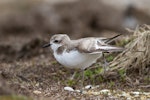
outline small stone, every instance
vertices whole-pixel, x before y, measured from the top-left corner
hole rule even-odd
[[[35,86],[38,87],[39,87],[39,83],[36,83]]]
[[[38,95],[42,93],[41,91],[36,90],[32,92],[35,94]]]
[[[92,85],[89,85],[85,86],[85,89],[91,89],[92,87]]]
[[[71,87],[64,87],[64,90],[70,91],[74,91],[75,90]]]
[[[143,92],[143,95],[150,95],[150,92]]]
[[[107,89],[104,89],[100,91],[100,93],[107,94],[111,91]]]
[[[131,94],[135,95],[139,95],[141,93],[139,92],[131,92]]]
[[[123,93],[119,96],[128,97],[128,94],[125,92],[121,92]]]
[[[80,90],[74,90],[79,93],[82,91]]]

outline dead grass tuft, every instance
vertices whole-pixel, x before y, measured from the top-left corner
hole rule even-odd
[[[140,75],[145,74],[150,74],[150,26],[148,25],[141,25],[143,26],[138,26],[134,32],[132,37],[130,38],[132,39],[125,47],[126,49],[121,53],[110,63],[110,66],[109,71],[112,72],[118,72],[120,70],[130,71],[134,69],[134,70],[136,69]]]

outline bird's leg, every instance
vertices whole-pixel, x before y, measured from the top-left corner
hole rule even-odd
[[[73,80],[77,72],[76,70],[70,78],[70,80]]]
[[[84,70],[86,69],[81,69],[82,73],[82,77],[81,86],[81,91],[80,91],[82,94],[83,90],[84,78]]]
[[[103,66],[104,70],[104,75],[106,71],[106,69],[107,65],[108,67],[108,62],[106,60],[104,53],[102,53],[102,55],[104,62],[104,68]]]

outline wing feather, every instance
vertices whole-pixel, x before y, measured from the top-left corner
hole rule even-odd
[[[123,34],[119,34],[115,36],[110,38],[105,38],[101,39],[100,37],[100,40],[108,44],[109,43],[110,43]]]
[[[102,41],[98,39],[93,38],[89,38],[89,39],[84,40],[80,42],[77,48],[81,53],[97,54],[104,52],[119,52],[124,50],[124,48],[114,46],[106,44],[105,41]]]

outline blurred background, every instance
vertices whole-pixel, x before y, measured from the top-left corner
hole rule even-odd
[[[150,24],[150,0],[0,0],[0,61],[10,61],[22,58],[26,58],[37,55],[44,52],[43,50],[39,49],[39,45],[40,46],[47,41],[48,42],[51,35],[58,33],[64,33],[68,34],[71,38],[75,39],[88,36],[106,36],[108,37],[118,33],[127,34],[126,28],[133,29],[138,25],[143,24]]]

